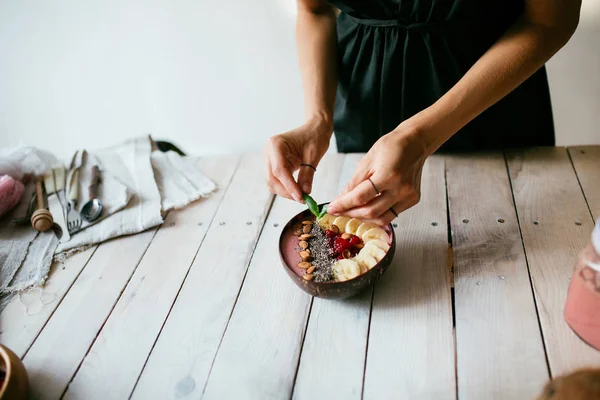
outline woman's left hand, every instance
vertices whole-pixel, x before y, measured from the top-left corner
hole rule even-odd
[[[388,224],[400,213],[418,203],[420,199],[420,186],[423,165],[428,154],[418,132],[402,123],[398,128],[378,140],[361,160],[354,175],[344,190],[328,207],[328,213],[335,215],[342,215],[375,223],[383,226]]]

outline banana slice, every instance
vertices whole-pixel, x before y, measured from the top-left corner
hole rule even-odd
[[[347,223],[345,227],[345,232],[355,235],[358,228],[362,223],[359,219],[351,218]]]
[[[344,234],[346,225],[350,219],[351,218],[340,216],[339,216],[333,221],[333,225],[335,225],[339,228],[339,232]]]
[[[358,236],[362,238],[363,234],[369,230],[374,228],[378,228],[379,226],[374,224],[368,223],[362,223],[357,229],[355,235]]]
[[[330,214],[326,213],[322,218],[317,221],[320,226],[325,229],[328,229],[332,224],[337,217]]]
[[[359,265],[360,265],[366,269],[370,270],[371,269],[377,264],[377,260],[372,256],[365,251],[363,253],[364,247],[361,251],[355,258]]]
[[[386,252],[390,249],[390,245],[386,242],[380,239],[374,239],[369,241],[368,240],[368,244],[377,246]]]
[[[387,242],[389,241],[389,237],[387,233],[383,229],[379,228],[372,228],[364,233],[362,237],[362,238],[365,243],[372,240],[378,239]]]
[[[349,259],[342,259],[335,263],[333,267],[334,272],[335,276],[338,281],[344,281],[352,279],[356,277],[361,274],[361,268],[355,260]]]
[[[361,250],[360,249],[359,255],[364,253],[367,254],[371,256],[378,262],[386,255],[386,252],[380,248],[375,245],[371,245],[369,241]]]

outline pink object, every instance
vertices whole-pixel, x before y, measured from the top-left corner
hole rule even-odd
[[[570,283],[564,313],[565,319],[569,325],[581,339],[600,351],[600,219],[599,219],[592,234],[591,242],[581,253]]]
[[[23,195],[24,189],[24,185],[20,181],[16,180],[11,177],[7,175],[2,175],[0,178],[0,217],[10,211],[18,205]]]

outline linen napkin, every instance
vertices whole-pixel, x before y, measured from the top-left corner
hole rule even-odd
[[[126,206],[101,220],[81,231],[74,234],[69,242],[61,243],[57,250],[57,259],[63,259],[76,252],[115,237],[141,232],[161,224],[164,213],[170,210],[183,207],[194,201],[211,194],[216,188],[215,184],[203,174],[196,166],[197,159],[182,156],[172,151],[165,153],[153,150],[154,144],[150,135],[129,140],[119,145],[89,153],[88,162],[84,163],[82,182],[89,182],[91,177],[91,166],[97,162],[100,167],[103,178],[112,177],[128,189],[129,199]],[[116,186],[112,190],[103,181],[99,188],[100,198],[108,198],[119,192]],[[86,200],[85,183],[80,188],[81,205]]]
[[[162,223],[161,206],[161,196],[155,181],[151,161],[151,150],[152,146],[150,137],[142,137],[126,141],[119,145],[100,150],[91,154],[98,160],[103,176],[110,175],[118,178],[121,183],[129,189],[131,197],[126,207],[119,211],[106,217],[84,230],[73,235],[70,241],[59,244],[57,253],[62,253],[58,258],[65,258],[75,252],[116,237],[124,235],[138,233]]]
[[[25,215],[31,196],[36,188],[32,181],[25,188],[24,194],[17,208],[0,220],[0,312],[12,298],[16,292],[34,286],[43,284],[47,277],[52,261],[53,256],[58,244],[58,239],[52,231],[38,233],[27,223],[19,225],[13,222],[13,218]]]
[[[16,208],[0,220],[0,312],[16,292],[43,284],[49,272],[53,254],[55,260],[62,261],[70,255],[96,244],[120,236],[138,233],[161,224],[166,211],[183,207],[191,202],[210,195],[217,186],[196,167],[197,158],[181,156],[174,152],[163,153],[159,151],[153,151],[153,142],[151,136],[142,136],[111,147],[87,153],[87,158],[82,160],[80,175],[81,180],[78,209],[82,207],[89,197],[88,188],[91,177],[91,169],[94,164],[99,166],[101,173],[101,182],[98,193],[106,208],[101,219],[82,230],[73,234],[70,241],[59,244],[54,232],[36,233],[29,224],[15,225],[12,221],[12,217],[24,215],[34,189],[33,183],[27,185],[21,201]],[[23,169],[39,175],[55,165],[53,156],[35,149],[24,149],[8,163],[0,163],[0,173],[3,167],[18,175]],[[20,160],[25,160],[27,165],[19,164]]]
[[[183,157],[173,151],[169,151],[165,153],[156,150],[152,154],[152,164],[155,177],[161,197],[162,208],[164,212],[184,207],[190,203],[208,195],[216,189],[216,185],[202,173],[196,166],[198,158]]]
[[[80,214],[84,205],[91,199],[89,189],[92,178],[92,168],[95,166],[102,168],[99,173],[100,179],[100,183],[97,190],[97,198],[102,202],[102,213],[96,220],[89,222],[82,218],[82,224],[80,230],[74,234],[78,234],[83,230],[94,224],[119,211],[126,207],[132,196],[132,192],[122,183],[115,177],[105,170],[95,155],[89,153],[85,150],[81,150],[76,152],[73,159],[72,167],[68,172],[66,193],[70,193],[71,187],[78,184],[78,190],[77,203],[75,207]],[[72,178],[76,170],[78,171],[78,177],[77,181]]]

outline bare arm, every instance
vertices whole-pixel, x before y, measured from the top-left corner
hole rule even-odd
[[[329,205],[329,213],[370,220],[382,225],[388,223],[399,213],[416,204],[420,198],[420,182],[424,160],[467,123],[513,90],[534,73],[567,42],[575,30],[579,20],[580,0],[526,0],[525,11],[516,23],[488,50],[450,90],[431,106],[400,124],[395,130],[379,139],[360,162],[355,174],[341,195]],[[374,183],[382,195],[377,197],[368,178]]]
[[[319,119],[327,125],[331,125],[337,83],[336,66],[336,18],[335,9],[324,0],[298,0],[298,12],[296,26],[296,36],[299,61],[303,85],[305,104],[305,116],[307,120]]]
[[[456,132],[482,112],[494,104],[513,90],[541,67],[568,41],[578,25],[581,0],[527,0],[524,14],[470,69],[455,86],[430,107],[414,117],[412,121],[423,133],[422,139],[427,154],[431,154]]]
[[[336,66],[336,10],[324,0],[298,0],[298,10],[296,30],[298,55],[302,79],[305,107],[305,123],[296,129],[271,137],[266,145],[265,158],[267,185],[272,193],[301,202],[302,192],[311,193],[314,169],[300,164],[309,164],[316,167],[327,150],[333,131],[333,113],[337,83]],[[299,169],[298,182],[294,180],[293,173]]]

